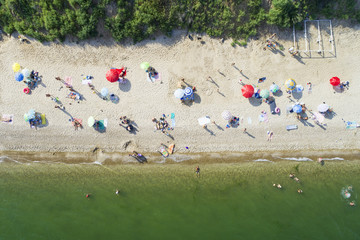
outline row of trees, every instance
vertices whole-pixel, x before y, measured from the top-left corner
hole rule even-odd
[[[173,29],[188,29],[189,31],[202,32],[214,37],[226,37],[246,39],[257,34],[257,29],[264,23],[272,24],[282,27],[289,27],[307,18],[317,18],[323,16],[328,18],[355,19],[360,22],[360,11],[356,9],[356,0],[225,0],[84,0],[0,0],[0,26],[7,34],[17,31],[42,41],[64,40],[66,36],[72,35],[80,40],[98,36],[97,29],[99,22],[103,22],[105,26],[110,32],[115,40],[120,41],[130,38],[137,42],[150,37],[160,32],[170,36]]]

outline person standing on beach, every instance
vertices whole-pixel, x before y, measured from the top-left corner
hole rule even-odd
[[[195,169],[195,170],[197,177],[200,177],[200,168],[198,165]]]

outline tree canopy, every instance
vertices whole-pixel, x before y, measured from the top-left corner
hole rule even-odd
[[[173,29],[187,29],[194,32],[205,33],[213,37],[227,37],[246,40],[250,37],[256,35],[258,28],[264,24],[272,24],[282,27],[290,27],[306,18],[315,19],[319,17],[360,20],[360,11],[356,7],[356,0],[274,0],[270,1],[264,0],[51,0],[0,0],[0,28],[7,33],[18,32],[35,38],[41,41],[53,41],[57,39],[63,41],[66,36],[73,36],[81,40],[99,36],[98,29],[99,23],[103,23],[105,27],[116,41],[131,39],[136,42],[152,37],[159,32],[170,36]]]

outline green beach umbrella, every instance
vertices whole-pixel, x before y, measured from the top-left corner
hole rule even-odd
[[[28,116],[25,112],[24,117],[24,119],[26,122],[29,121]]]
[[[88,126],[91,127],[95,124],[95,120],[94,117],[90,116],[88,119]]]
[[[148,62],[144,62],[140,64],[140,67],[144,70],[148,69],[150,65]]]
[[[260,95],[261,97],[266,99],[267,98],[269,97],[269,90],[265,89],[264,89],[260,91]]]

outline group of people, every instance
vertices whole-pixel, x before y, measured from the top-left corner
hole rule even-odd
[[[120,119],[121,123],[119,125],[123,127],[129,132],[130,132],[134,131],[134,127],[131,123],[131,120],[125,116],[124,116],[120,117]]]
[[[298,178],[292,173],[290,173],[289,176],[290,178],[295,180],[296,182],[300,182],[299,178]],[[281,183],[280,185],[279,183],[277,184],[273,183],[273,187],[275,187],[279,189],[282,189]],[[304,193],[303,192],[303,190],[299,188],[298,190],[297,188],[297,192],[300,194]]]
[[[39,82],[41,82],[42,78],[42,76],[39,76],[39,73],[34,71],[35,70],[32,70],[29,77],[24,80],[24,83],[26,83],[28,88],[32,90],[33,89],[36,87]]]

